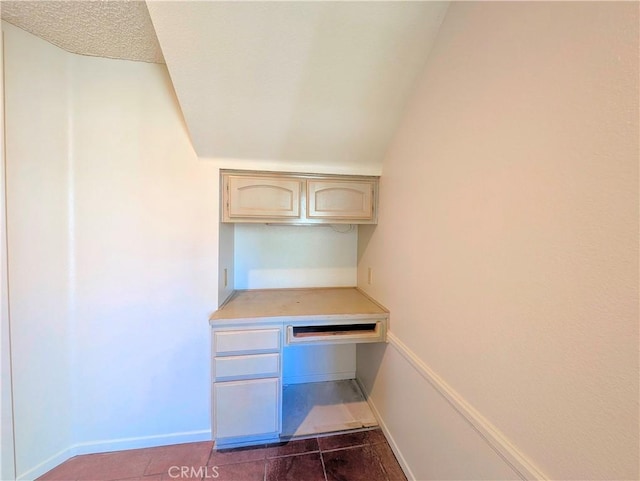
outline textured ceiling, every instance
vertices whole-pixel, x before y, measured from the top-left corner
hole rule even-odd
[[[379,171],[385,153],[406,101],[424,65],[447,7],[447,2],[276,2],[148,1],[148,8],[196,151],[201,157],[279,161],[344,170],[345,166],[363,172]]]
[[[2,1],[2,19],[70,52],[87,55],[159,63],[165,63],[144,1],[86,0],[47,1],[41,0],[33,1],[23,0],[21,1]]]

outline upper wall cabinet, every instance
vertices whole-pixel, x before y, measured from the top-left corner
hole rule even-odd
[[[304,224],[375,224],[377,220],[378,177],[327,175],[293,174],[272,172],[222,171],[222,222],[230,222]]]

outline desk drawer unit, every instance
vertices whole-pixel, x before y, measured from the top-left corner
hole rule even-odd
[[[254,444],[259,441],[278,440],[281,424],[281,363],[282,327],[271,325],[262,327],[245,327],[214,329],[212,337],[213,358],[212,363],[213,384],[212,389],[212,408],[213,434],[217,447],[231,447]]]

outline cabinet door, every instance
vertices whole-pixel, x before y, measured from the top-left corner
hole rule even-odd
[[[346,220],[352,219],[355,221],[374,220],[375,181],[369,181],[313,180],[309,180],[307,184],[307,218]]]
[[[249,176],[236,176],[230,175],[226,177],[225,187],[227,191],[227,197],[224,212],[224,220],[228,221],[252,219],[287,218],[300,218],[300,202],[302,186],[302,181],[298,179],[281,179],[273,177]]]
[[[279,390],[280,386],[278,378],[270,378],[256,380],[221,382],[215,383],[213,391],[214,397],[214,438],[228,438],[258,436],[273,433],[280,433],[279,416]]]

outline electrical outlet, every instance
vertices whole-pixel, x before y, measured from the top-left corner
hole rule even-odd
[[[373,282],[373,271],[372,267],[369,267],[368,270],[368,274],[367,281],[370,286]]]

